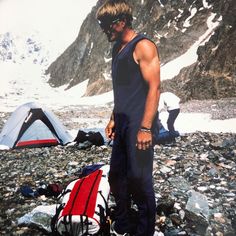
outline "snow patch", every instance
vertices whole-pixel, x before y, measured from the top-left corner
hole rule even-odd
[[[183,25],[183,27],[187,28],[191,26],[190,21],[194,16],[197,12],[197,8],[192,8],[190,12],[191,12],[191,14],[185,21]]]
[[[232,125],[236,123],[236,118],[234,118],[226,120],[213,120],[211,119],[211,115],[207,113],[181,113],[181,111],[175,122],[175,126],[176,130],[180,131],[181,134],[188,133],[197,132],[195,131],[208,132],[220,133],[223,132],[231,132],[236,133],[236,125]],[[160,119],[164,127],[167,129],[167,125],[166,122],[168,118],[168,112],[161,112],[160,115]]]
[[[111,79],[111,74],[106,72],[104,72],[103,75],[106,81],[107,80],[111,80],[112,78]]]
[[[105,64],[106,63],[107,63],[111,61],[112,59],[113,58],[108,58],[104,57]]]
[[[161,1],[162,0],[158,0],[159,3],[161,7],[165,7],[164,6]]]
[[[88,54],[89,55],[90,55],[93,48],[93,42],[91,42],[90,48]]]
[[[208,28],[206,32],[201,36],[199,38],[186,52],[177,58],[167,63],[161,67],[161,80],[165,80],[170,79],[178,75],[181,69],[190,65],[191,65],[197,61],[197,51],[198,47],[205,44],[209,39],[214,32],[214,30],[219,24],[223,17],[219,17],[217,21],[213,22],[214,18],[215,18],[216,14],[212,13],[209,17],[207,21]]]
[[[203,7],[207,9],[209,9],[213,6],[211,4],[210,6],[206,0],[202,0]]]

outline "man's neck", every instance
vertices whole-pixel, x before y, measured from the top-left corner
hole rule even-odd
[[[121,40],[121,44],[122,46],[125,45],[131,41],[136,35],[135,31],[134,30],[130,28],[126,28],[126,30],[125,28],[122,34]]]

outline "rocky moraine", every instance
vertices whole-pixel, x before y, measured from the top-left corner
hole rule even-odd
[[[157,198],[157,212],[156,231],[157,235],[183,235],[232,236],[236,235],[236,133],[216,133],[195,132],[178,137],[175,143],[155,146],[154,168],[153,172],[155,193]],[[0,235],[45,235],[45,233],[37,228],[18,225],[18,219],[39,205],[50,205],[56,203],[56,198],[42,196],[30,198],[22,196],[19,188],[24,185],[30,185],[34,190],[43,184],[56,183],[65,186],[72,180],[77,179],[81,169],[87,165],[100,162],[109,163],[111,147],[106,145],[98,147],[93,146],[83,149],[77,145],[51,147],[0,151],[0,159],[1,163],[0,172]],[[70,129],[75,126],[72,118],[81,118],[80,128],[83,127],[87,128],[88,124],[82,119],[86,117],[92,118],[97,117],[100,124],[109,117],[110,106],[93,109],[93,114],[89,108],[77,108],[73,110],[56,113],[66,126]],[[204,111],[204,102],[194,102],[182,106],[182,112],[190,111],[195,108]],[[214,108],[214,114],[223,119],[229,109],[222,105],[216,104]],[[2,127],[9,114],[5,113],[0,113],[1,118],[0,127]],[[227,98],[226,102],[235,112],[235,99],[231,99],[231,103]],[[209,104],[205,104],[205,109],[209,108]]]

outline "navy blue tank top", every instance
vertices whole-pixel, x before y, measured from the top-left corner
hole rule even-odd
[[[147,39],[144,35],[139,34],[133,39],[119,52],[119,44],[118,42],[114,45],[112,55],[112,77],[114,97],[114,115],[119,117],[126,117],[128,124],[140,124],[143,117],[145,106],[146,99],[148,91],[148,85],[143,78],[140,69],[139,65],[134,61],[133,54],[136,45],[140,40]]]

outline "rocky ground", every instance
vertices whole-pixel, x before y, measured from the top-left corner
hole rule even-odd
[[[179,235],[236,236],[236,134],[228,133],[213,134],[209,133],[197,132],[176,138],[176,143],[155,146],[154,171],[154,184],[157,201],[157,216],[156,227],[158,235],[175,236]],[[50,205],[56,203],[56,198],[42,196],[30,198],[23,197],[19,188],[26,184],[36,190],[41,184],[57,183],[63,186],[77,177],[81,168],[89,164],[100,162],[108,163],[112,147],[108,146],[97,147],[92,146],[84,150],[77,145],[74,146],[26,149],[6,151],[0,151],[0,159],[1,163],[0,172],[0,235],[25,235],[46,235],[43,231],[30,227],[17,225],[18,219],[39,205]],[[101,125],[108,116],[111,106],[93,109],[81,107],[69,108],[56,113],[68,129],[79,127],[90,127],[83,118],[96,118],[95,123]],[[232,98],[219,101],[193,101],[182,105],[181,112],[211,112],[213,118],[222,119],[236,117],[236,99]],[[0,113],[0,129],[9,115]]]

